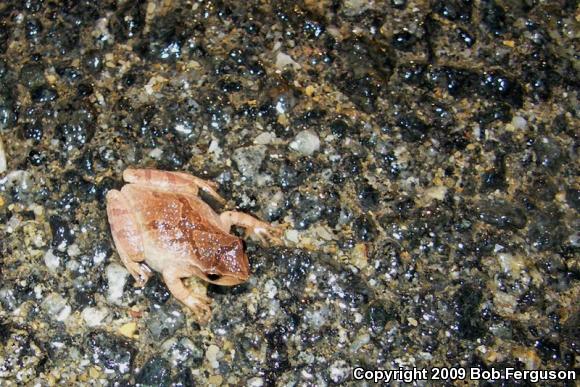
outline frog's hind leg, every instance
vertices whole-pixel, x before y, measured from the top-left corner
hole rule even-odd
[[[129,210],[131,207],[124,195],[120,192],[116,190],[112,190],[107,193],[106,200],[107,213],[113,239],[121,260],[129,272],[135,279],[139,286],[144,286],[151,275],[151,271],[145,264],[141,264],[145,258],[143,247],[143,243],[138,224]]]
[[[282,235],[282,230],[259,220],[245,213],[232,211],[227,211],[220,214],[220,220],[226,232],[229,232],[232,225],[236,225],[246,229],[246,233],[256,237],[262,242],[270,241],[276,244],[281,244],[280,236]]]
[[[165,171],[149,169],[134,169],[128,168],[123,173],[123,179],[127,182],[132,183],[136,183],[153,187],[165,190],[170,190],[179,191],[182,193],[188,193],[196,196],[200,188],[220,203],[226,202],[217,192],[217,184],[206,180],[201,179],[186,173]]]
[[[206,324],[211,319],[211,307],[210,309],[211,300],[205,296],[200,294],[196,294],[184,285],[181,278],[189,277],[190,273],[184,273],[172,268],[170,268],[163,271],[162,275],[165,283],[171,293],[180,301],[192,310],[196,317],[197,321],[201,324]]]

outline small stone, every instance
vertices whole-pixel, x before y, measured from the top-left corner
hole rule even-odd
[[[310,130],[303,130],[296,135],[293,141],[289,144],[289,148],[298,152],[306,156],[311,156],[312,154],[320,149],[320,140],[318,136],[314,131]]]
[[[280,52],[279,52],[276,57],[276,67],[282,70],[283,69],[288,65],[292,66],[292,68],[296,69],[300,69],[301,65],[296,62],[288,55],[284,53]]]
[[[330,367],[330,377],[332,381],[336,383],[340,383],[344,382],[349,375],[350,371],[350,368],[347,363],[343,360],[338,360],[333,363]]]
[[[134,321],[126,323],[119,328],[119,333],[124,336],[129,338],[133,338],[136,336],[135,333],[137,329],[137,325]]]
[[[158,308],[154,308],[151,312],[145,324],[147,328],[155,340],[161,340],[171,336],[180,328],[185,324],[185,318],[181,306],[175,303],[167,303]]]
[[[87,307],[80,313],[83,319],[88,327],[94,327],[102,324],[103,320],[109,315],[109,311],[105,308]]]
[[[238,169],[245,177],[254,178],[258,173],[261,165],[265,157],[267,149],[265,145],[255,145],[236,149],[233,153],[232,159],[236,164]]]
[[[7,170],[7,162],[6,155],[3,144],[2,139],[1,137],[0,140],[0,174],[6,172]]]
[[[247,385],[251,387],[260,387],[264,385],[264,381],[262,378],[258,377],[252,377],[254,378],[250,378],[247,382]]]
[[[527,129],[527,124],[528,126],[526,119],[520,116],[514,116],[512,119],[512,124],[516,129],[523,130]]]
[[[52,250],[49,249],[45,254],[44,256],[44,260],[45,264],[49,270],[49,271],[54,272],[56,272],[56,269],[59,267],[60,263],[60,258],[54,254]]]
[[[46,297],[42,304],[43,308],[52,319],[59,321],[65,321],[70,315],[72,309],[65,299],[61,295],[57,293],[52,293]]]
[[[123,293],[123,289],[127,280],[128,272],[124,267],[116,263],[112,263],[106,267],[106,275],[108,283],[107,299],[111,302],[115,304],[119,304],[121,300]]]
[[[106,373],[115,372],[124,374],[130,371],[135,354],[135,350],[129,342],[124,339],[103,331],[99,331],[89,333],[85,342],[86,353],[93,363],[105,369]]]
[[[218,358],[220,358],[220,348],[213,344],[208,347],[208,348],[206,352],[206,358],[209,362],[212,367],[214,368],[218,368],[219,366]]]
[[[138,386],[169,386],[170,384],[171,368],[169,362],[162,357],[154,356],[146,362],[136,376],[135,381]]]

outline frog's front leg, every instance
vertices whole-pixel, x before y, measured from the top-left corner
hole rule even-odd
[[[206,324],[211,319],[211,307],[210,309],[211,300],[205,296],[200,294],[196,294],[191,290],[184,286],[182,279],[189,276],[181,270],[178,269],[168,268],[162,274],[166,285],[171,293],[180,301],[192,310],[196,317],[197,321],[201,324]]]
[[[245,213],[233,211],[227,211],[220,214],[220,220],[226,231],[228,233],[232,225],[236,225],[246,229],[247,233],[256,237],[262,242],[270,241],[280,245],[281,242],[280,237],[282,234],[282,230],[278,228],[274,227],[267,223],[261,221]]]
[[[156,170],[150,169],[134,169],[128,168],[123,173],[123,179],[129,183],[135,183],[148,186],[160,188],[166,190],[178,191],[182,193],[188,193],[196,196],[200,188],[222,204],[226,201],[217,193],[217,184],[206,180],[201,179],[186,173]]]
[[[112,190],[107,193],[106,200],[107,213],[113,239],[121,260],[131,275],[135,278],[137,285],[144,286],[151,275],[151,270],[145,264],[141,264],[145,259],[142,240],[140,230],[135,219],[130,210],[131,207],[128,201],[122,193],[116,190]]]

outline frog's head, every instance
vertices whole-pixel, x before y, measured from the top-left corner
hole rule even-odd
[[[197,274],[202,278],[211,283],[219,285],[231,286],[245,282],[249,277],[250,273],[249,266],[249,262],[241,240],[233,235],[223,234],[200,235],[207,233],[197,231],[196,244],[198,248],[199,256],[199,260],[202,265],[197,265],[201,272]]]

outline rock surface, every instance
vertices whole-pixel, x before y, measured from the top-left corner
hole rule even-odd
[[[328,385],[352,383],[354,367],[391,369],[444,367],[542,369],[578,369],[579,292],[578,77],[577,49],[578,3],[571,1],[434,0],[340,1],[74,1],[0,1],[0,385]],[[129,166],[185,171],[217,182],[226,201],[223,210],[238,209],[287,227],[284,246],[269,247],[245,240],[253,274],[247,283],[231,288],[208,285],[214,316],[209,326],[198,326],[190,312],[173,298],[157,274],[145,288],[138,288],[122,266],[111,239],[104,204],[106,192],[122,186],[122,171]]]

